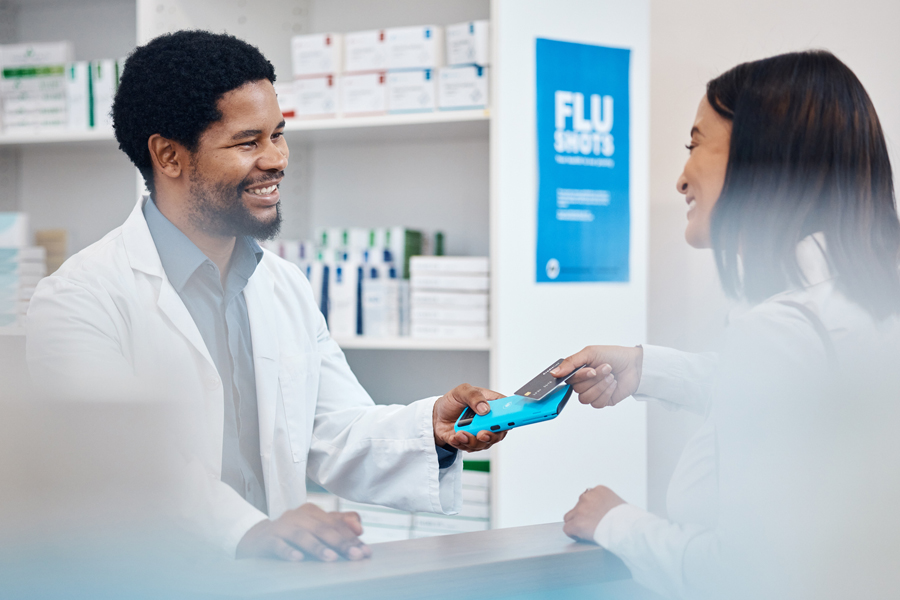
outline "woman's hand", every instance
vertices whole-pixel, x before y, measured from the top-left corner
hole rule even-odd
[[[581,365],[587,365],[573,376],[569,382],[579,397],[580,402],[598,408],[614,405],[636,392],[641,379],[643,352],[642,347],[600,346],[589,346],[565,359],[562,364],[550,373],[555,377],[564,377]]]
[[[595,532],[600,521],[612,508],[626,502],[606,486],[598,486],[587,490],[580,496],[575,507],[564,516],[564,533],[573,539],[593,542]]]

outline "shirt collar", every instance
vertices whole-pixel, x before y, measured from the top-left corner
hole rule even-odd
[[[143,212],[167,277],[175,289],[180,293],[195,271],[209,259],[189,238],[161,213],[152,198],[148,198],[143,207]],[[236,278],[242,289],[263,257],[263,250],[255,240],[248,236],[240,236],[236,241],[235,248],[229,273],[229,279]]]

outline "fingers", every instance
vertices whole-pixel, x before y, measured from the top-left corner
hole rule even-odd
[[[564,359],[562,363],[550,373],[555,377],[560,378],[564,377],[570,373],[576,368],[583,365],[587,365],[594,366],[595,354],[595,346],[588,346],[580,351]]]
[[[463,431],[456,432],[451,440],[451,444],[457,449],[470,452],[485,450],[502,440],[506,437],[506,431],[494,433],[486,430],[482,430],[475,436],[467,432]]]
[[[608,374],[601,378],[572,387],[579,395],[579,401],[583,404],[593,404],[606,394],[607,399],[611,397],[618,385],[617,381],[612,374]]]
[[[345,523],[357,536],[362,535],[363,531],[360,515],[353,511],[348,512],[342,512],[338,513],[344,521]]]
[[[303,553],[290,545],[282,539],[278,537],[272,537],[270,543],[270,548],[269,552],[272,557],[287,561],[296,562],[304,560],[304,556]]]
[[[571,384],[577,393],[581,393],[579,390],[583,391],[607,377],[612,373],[612,367],[608,364],[602,364],[595,367],[587,367],[577,372],[568,379],[567,383]]]
[[[488,400],[494,400],[506,397],[504,395],[492,390],[484,388],[478,387],[474,387]]]
[[[328,547],[320,541],[318,537],[308,530],[297,528],[289,532],[285,537],[294,547],[302,551],[305,555],[314,557],[325,562],[330,562],[338,559],[338,554],[332,549]]]
[[[600,395],[597,399],[590,403],[593,408],[602,408],[614,405],[613,396],[618,386],[618,382],[614,380],[607,387]]]
[[[453,390],[453,395],[456,399],[460,403],[470,407],[479,415],[484,415],[490,412],[490,407],[485,396],[480,388],[475,387],[468,384],[463,384]]]

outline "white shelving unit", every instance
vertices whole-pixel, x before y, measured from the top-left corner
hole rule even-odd
[[[0,42],[71,40],[78,60],[121,56],[164,31],[182,28],[225,30],[260,47],[282,76],[290,72],[289,38],[292,34],[427,24],[443,25],[469,20],[492,19],[491,110],[289,121],[287,137],[292,154],[282,189],[285,238],[309,239],[316,226],[365,227],[399,225],[446,232],[447,253],[491,256],[491,340],[339,339],[356,374],[378,402],[404,402],[447,391],[452,384],[467,382],[510,393],[552,360],[592,343],[634,344],[645,341],[649,70],[649,0],[253,0],[12,0],[14,25],[0,27]],[[536,183],[534,38],[538,37],[631,48],[632,281],[625,284],[537,285],[534,280]],[[493,524],[502,527],[560,520],[585,487],[604,483],[640,506],[646,497],[646,426],[643,408],[637,405],[597,412],[573,402],[556,421],[513,431],[491,454]],[[64,227],[70,231],[70,252],[78,251],[124,221],[135,202],[135,171],[108,132],[0,137],[0,209],[29,211],[34,228]]]

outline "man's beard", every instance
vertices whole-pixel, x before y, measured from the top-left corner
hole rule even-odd
[[[280,231],[282,220],[280,199],[276,206],[276,216],[269,222],[262,221],[251,214],[242,201],[243,192],[249,187],[265,185],[265,181],[260,182],[244,181],[237,186],[226,184],[212,184],[194,172],[190,177],[192,202],[190,210],[190,218],[193,226],[212,235],[227,237],[249,236],[259,240],[267,240],[275,238]],[[282,177],[284,172],[280,172],[276,177]]]

